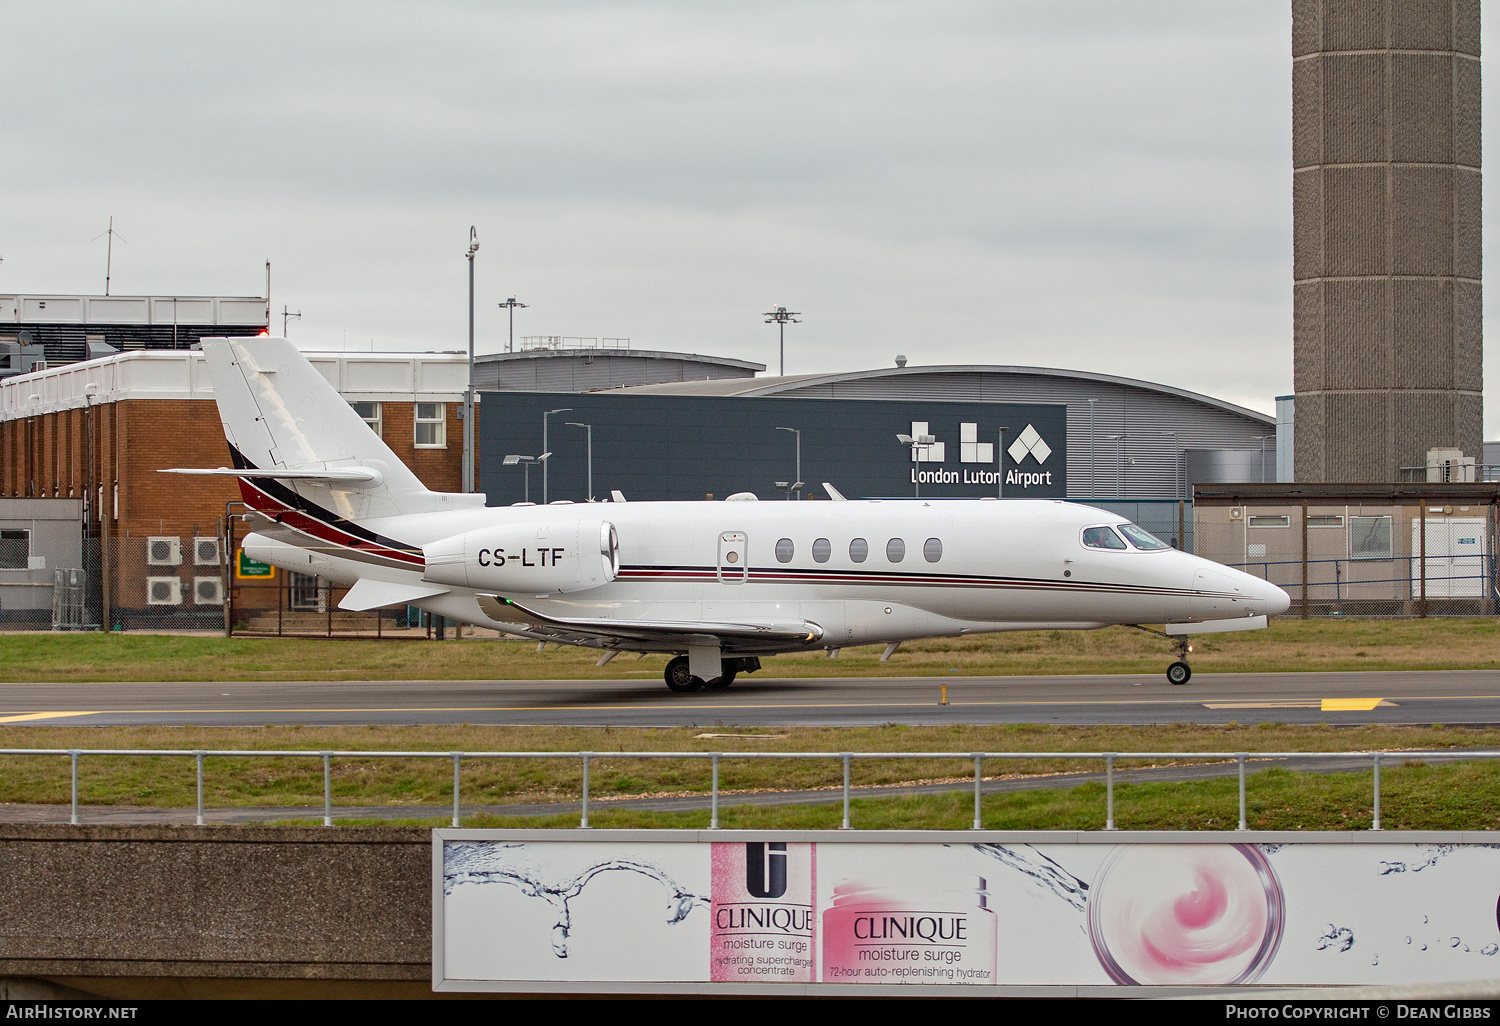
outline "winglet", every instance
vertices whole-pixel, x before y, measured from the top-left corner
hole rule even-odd
[[[847,501],[844,495],[839,492],[831,483],[823,482],[823,486],[828,493],[831,500],[836,501]]]

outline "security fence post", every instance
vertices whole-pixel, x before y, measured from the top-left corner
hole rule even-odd
[[[79,750],[70,750],[71,774],[71,810],[70,825],[78,825],[78,768]]]
[[[1238,767],[1238,785],[1239,813],[1238,830],[1247,830],[1246,801],[1246,753],[1241,752],[1237,755]]]
[[[331,802],[331,754],[327,752],[322,753],[323,769],[324,813],[324,827],[332,827]]]
[[[460,825],[460,767],[461,753],[455,751],[452,755],[453,763],[453,792],[452,827],[457,829]]]
[[[1105,758],[1106,764],[1106,791],[1107,809],[1106,830],[1115,830],[1114,805],[1114,784],[1113,769],[1114,759],[1113,754],[1106,754]]]
[[[850,829],[850,754],[844,752],[842,756],[843,770],[843,816],[841,829]]]
[[[196,826],[205,826],[204,809],[204,796],[203,769],[205,752],[198,750],[195,754],[196,770],[196,785],[197,805]]]
[[[718,812],[719,800],[719,776],[720,754],[715,752],[712,757],[711,813],[710,829],[719,829],[719,816]]]
[[[1381,830],[1380,785],[1381,753],[1376,752],[1373,757],[1373,817],[1372,830]]]
[[[581,805],[581,814],[580,829],[589,828],[588,815],[589,787],[590,753],[582,752],[582,782]]]
[[[974,766],[974,816],[972,829],[981,830],[981,781],[982,753],[975,752],[973,756]]]

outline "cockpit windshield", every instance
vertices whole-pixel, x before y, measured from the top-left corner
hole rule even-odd
[[[1137,549],[1148,551],[1159,550],[1172,547],[1143,529],[1131,523],[1124,523],[1117,525],[1120,532],[1124,534]]]
[[[1082,536],[1083,545],[1090,548],[1116,550],[1126,550],[1127,546],[1111,528],[1106,526],[1098,526],[1084,529]]]

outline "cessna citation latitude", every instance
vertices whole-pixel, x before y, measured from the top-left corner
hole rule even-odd
[[[206,339],[202,342],[234,467],[169,473],[235,475],[245,501],[266,520],[242,542],[249,557],[349,587],[340,607],[361,611],[410,604],[443,616],[531,639],[604,649],[601,664],[620,651],[672,654],[664,679],[673,692],[725,687],[771,654],[881,643],[889,654],[904,640],[1018,630],[1135,626],[1174,642],[1179,656],[1166,673],[1172,684],[1188,682],[1187,639],[1196,632],[1258,629],[1290,605],[1284,591],[1255,577],[1176,550],[1117,515],[1074,503],[1046,500],[891,500],[796,502],[725,501],[570,503],[485,507],[485,495],[429,492],[289,341],[264,337],[251,340]]]

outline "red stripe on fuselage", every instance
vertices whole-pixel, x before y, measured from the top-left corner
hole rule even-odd
[[[392,559],[420,568],[426,567],[422,554],[396,549],[360,538],[326,523],[285,504],[242,477],[238,479],[244,501],[259,512],[278,518],[280,523],[325,542]]]

